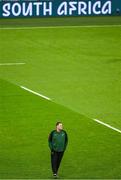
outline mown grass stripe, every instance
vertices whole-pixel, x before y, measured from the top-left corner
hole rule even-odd
[[[98,123],[99,123],[111,129],[120,133],[121,133],[121,130],[118,129],[112,126],[97,119],[92,119],[95,121]],[[20,86],[21,88],[34,94],[48,100],[52,100],[50,98],[41,94],[27,88],[23,86]]]
[[[33,26],[25,27],[0,27],[1,30],[15,30],[13,29],[17,30],[18,28],[18,30],[25,29],[46,29],[61,28],[100,28],[115,27],[121,27],[121,25],[88,25],[76,26],[72,25],[74,26],[70,26],[66,25],[68,26],[35,26],[31,27]]]

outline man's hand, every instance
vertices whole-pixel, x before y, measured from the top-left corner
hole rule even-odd
[[[51,149],[51,155],[55,154],[54,153],[53,149],[52,151]]]

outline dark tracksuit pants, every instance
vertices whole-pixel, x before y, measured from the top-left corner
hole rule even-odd
[[[52,151],[51,154],[51,163],[53,174],[57,174],[60,164],[61,161],[64,153],[64,151],[62,152],[58,152]]]

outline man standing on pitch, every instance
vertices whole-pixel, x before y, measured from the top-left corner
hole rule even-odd
[[[53,174],[54,177],[57,178],[57,174],[60,164],[61,161],[65,150],[68,142],[68,137],[66,131],[63,130],[63,126],[61,122],[57,122],[56,125],[56,130],[54,130],[50,133],[48,141],[49,142],[49,146],[51,151],[51,163]]]

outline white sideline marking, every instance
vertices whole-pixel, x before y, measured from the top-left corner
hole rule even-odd
[[[121,130],[118,129],[113,127],[113,126],[110,125],[101,121],[97,119],[92,119],[95,121],[111,129],[120,133],[121,133]]]
[[[7,66],[20,65],[24,65],[26,63],[0,63],[0,66]]]
[[[45,96],[34,91],[23,86],[20,86],[21,88],[34,94],[41,97],[50,101],[51,99],[46,96]]]
[[[9,29],[7,30],[18,29],[18,30],[21,29],[19,30],[24,29],[43,29],[58,28],[91,28],[95,27],[93,28],[98,27],[96,28],[100,27],[98,28],[102,27],[100,28],[111,27],[121,27],[121,25],[89,25],[85,26],[87,25],[78,26],[72,25],[74,26],[43,26],[39,27],[41,26],[26,27],[2,27],[4,28],[1,27],[0,29],[3,30],[1,29],[5,30]]]

